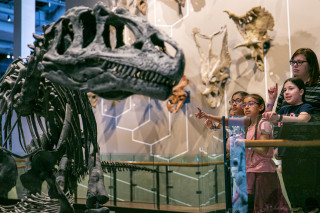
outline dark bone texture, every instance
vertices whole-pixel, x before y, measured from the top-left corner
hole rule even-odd
[[[39,65],[42,72],[42,76],[65,87],[89,92],[90,91],[105,99],[122,99],[134,94],[140,94],[154,98],[164,100],[170,96],[172,89],[179,81],[183,75],[184,65],[184,55],[182,51],[173,40],[153,27],[146,21],[139,17],[131,15],[128,11],[123,8],[117,8],[114,13],[101,3],[98,3],[93,9],[85,7],[77,7],[71,9],[55,23],[45,28],[45,36],[46,40],[44,46],[48,49]],[[123,35],[126,28],[134,34],[134,42],[129,45],[125,44]],[[116,43],[113,48],[110,34],[111,28],[115,29],[116,36]],[[166,44],[176,51],[174,56],[167,53]]]

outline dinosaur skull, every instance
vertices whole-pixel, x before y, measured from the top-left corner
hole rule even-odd
[[[242,44],[238,44],[235,48],[243,46],[248,47],[251,51],[251,55],[255,60],[257,67],[260,71],[264,71],[264,52],[268,51],[264,49],[264,43],[271,40],[267,33],[268,30],[273,30],[274,24],[274,20],[271,14],[263,8],[259,6],[253,8],[245,14],[241,16],[239,16],[229,11],[225,11],[229,16],[235,23],[239,31],[242,36],[246,41]]]
[[[89,92],[88,91],[87,95],[89,99],[90,103],[93,108],[96,108],[96,106],[98,102],[98,96],[96,94]]]
[[[181,5],[183,7],[185,7],[185,0],[176,0],[180,6]]]
[[[56,22],[48,26],[44,27],[44,39],[43,46],[49,50],[44,55],[41,63],[37,67],[43,72],[42,76],[53,82],[72,89],[79,89],[88,92],[94,93],[103,98],[108,99],[120,100],[134,94],[141,94],[152,98],[164,100],[168,98],[171,94],[172,89],[179,81],[183,74],[185,61],[183,52],[172,39],[157,30],[142,18],[131,15],[128,11],[123,8],[118,8],[113,12],[100,2],[95,5],[94,9],[83,7],[76,7],[69,10]],[[126,29],[133,34],[135,40],[130,44],[125,44],[124,35]],[[116,32],[115,42],[110,35],[110,28],[114,28]],[[169,54],[167,47],[173,50]]]
[[[141,12],[141,14],[146,15],[148,6],[147,1],[148,0],[137,0],[136,6],[137,10]]]
[[[206,98],[207,102],[211,108],[215,108],[220,106],[222,100],[224,95],[225,86],[230,76],[229,70],[231,63],[231,58],[228,50],[227,29],[228,28],[224,27],[219,31],[209,36],[201,34],[198,28],[193,28],[193,37],[197,47],[200,55],[201,69],[201,76],[202,82],[205,87],[202,93]],[[220,55],[220,56],[215,55],[212,51],[212,42],[213,38],[217,35],[221,34],[224,33]],[[210,41],[209,46],[209,53],[205,54],[202,50],[200,45],[197,39],[197,37],[209,40]]]
[[[183,90],[185,86],[189,85],[188,84],[188,80],[185,75],[184,75],[179,83],[173,88],[172,93],[172,94],[167,101],[167,107],[170,113],[176,113],[181,107],[185,101],[187,97],[187,93]]]

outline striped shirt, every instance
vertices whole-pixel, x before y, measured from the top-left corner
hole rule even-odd
[[[314,114],[318,114],[316,115],[318,121],[320,118],[320,81],[318,81],[315,85],[309,86],[306,83],[305,102],[303,103],[307,103],[310,104],[313,108],[313,110]],[[283,106],[288,105],[284,99],[283,94],[283,89],[282,89],[277,101],[276,112],[278,112],[281,108]]]

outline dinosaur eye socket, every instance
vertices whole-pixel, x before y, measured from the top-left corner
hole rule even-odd
[[[83,48],[87,47],[94,39],[96,35],[96,20],[93,14],[92,14],[88,12],[86,13],[81,14],[80,19],[81,24],[83,28],[83,33],[82,31],[83,37]]]
[[[115,49],[124,46],[129,46],[133,44],[136,40],[133,32],[125,24],[118,22],[113,22],[115,23],[110,23],[105,25],[104,29],[103,34],[104,41],[107,48]]]
[[[157,34],[154,34],[151,36],[151,40],[155,47],[160,51],[164,53],[173,58],[176,56],[176,52],[177,52],[175,48],[170,44],[159,38],[158,38]]]

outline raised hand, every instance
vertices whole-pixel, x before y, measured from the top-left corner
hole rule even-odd
[[[198,107],[197,106],[198,112],[199,113],[195,113],[196,118],[200,119],[205,118],[209,117],[208,116],[208,114],[203,111]]]
[[[273,104],[274,104],[276,99],[278,95],[278,85],[276,82],[275,86],[269,88],[268,91],[268,99],[269,97],[268,103]]]

